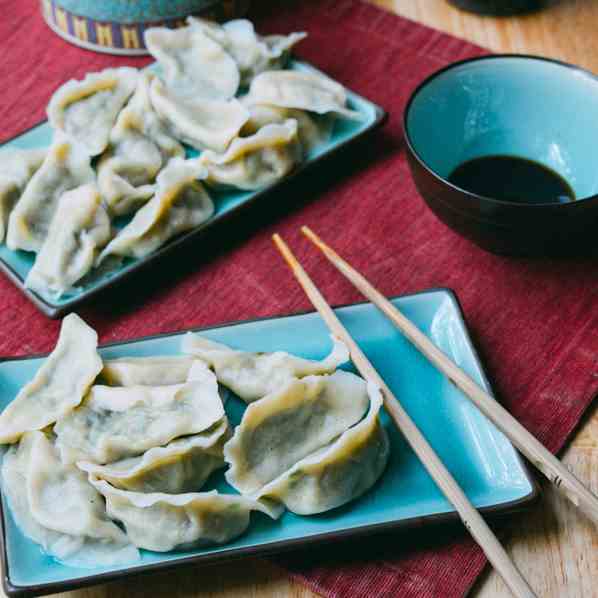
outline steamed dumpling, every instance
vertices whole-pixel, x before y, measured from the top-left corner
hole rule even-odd
[[[102,198],[95,185],[89,184],[67,192],[60,199],[46,238],[25,281],[25,286],[39,292],[52,294],[58,296],[73,289],[74,285],[90,271],[100,250],[109,240],[111,236],[110,220],[102,202]]]
[[[18,445],[11,447],[3,458],[2,469],[2,491],[6,495],[12,514],[24,534],[41,545],[45,552],[73,566],[89,567],[122,565],[139,560],[139,553],[119,527],[108,519],[102,497],[88,482],[85,475],[75,467],[62,464],[53,445],[43,432],[26,432]]]
[[[254,135],[263,127],[270,124],[282,124],[289,119],[297,120],[299,140],[303,149],[303,153],[307,154],[330,139],[334,124],[334,115],[319,115],[296,109],[278,107],[265,104],[252,104],[242,97],[242,102],[247,104],[250,113],[250,117],[243,127],[240,134],[244,137]]]
[[[19,249],[36,252],[40,250],[46,236],[60,198],[64,192],[95,181],[95,174],[90,164],[90,158],[71,143],[59,137],[52,145],[43,163],[26,186],[20,198],[10,214],[6,241],[7,246],[13,250]]]
[[[135,93],[126,107],[122,110],[110,135],[110,146],[99,162],[98,169],[98,183],[104,199],[113,215],[122,215],[134,211],[149,199],[155,192],[155,180],[159,172],[172,157],[184,157],[185,153],[183,148],[168,131],[153,108],[150,99],[150,85],[155,76],[146,72],[140,75]]]
[[[138,547],[153,551],[161,552],[189,548],[196,545],[222,544],[242,534],[249,525],[251,511],[259,511],[277,519],[281,511],[244,496],[229,494],[221,494],[215,491],[200,493],[173,494],[155,493],[139,493],[116,489],[106,482],[90,476],[90,479],[98,491],[105,497],[107,510],[110,517],[122,522],[131,541]]]
[[[370,398],[369,414],[362,421],[345,431],[340,437],[299,461],[288,470],[258,491],[256,497],[283,503],[292,512],[302,515],[309,515],[323,512],[345,504],[365,493],[380,477],[388,461],[389,453],[389,444],[387,435],[378,417],[382,404],[382,397],[378,388],[370,384],[368,391]]]
[[[99,264],[109,255],[126,256],[136,258],[143,258],[158,248],[172,237],[196,227],[206,221],[214,213],[214,205],[201,183],[197,179],[205,175],[205,169],[195,160],[182,160],[175,157],[158,176],[156,193],[152,199],[136,212],[133,218],[106,247],[98,259]]]
[[[73,410],[81,401],[102,368],[102,362],[97,352],[97,333],[75,314],[70,314],[63,319],[59,339],[53,351],[45,360],[31,381],[22,388],[16,397],[0,415],[0,443],[14,443],[27,431],[41,430]]]
[[[149,356],[147,357],[125,357],[106,360],[102,372],[102,377],[110,386],[131,386],[135,385],[156,386],[179,384],[186,381],[194,358],[186,356]]]
[[[312,376],[290,381],[285,387],[248,406],[232,438],[224,446],[225,459],[230,466],[225,475],[227,480],[234,488],[243,493],[254,493],[287,471],[299,461],[321,448],[362,419],[368,408],[369,400],[364,380],[353,374],[340,370],[331,375]]]
[[[155,27],[145,31],[145,41],[147,48],[161,67],[163,79],[169,88],[179,96],[198,97],[216,100],[227,100],[234,97],[239,86],[240,79],[239,70],[234,60],[221,46],[197,28],[185,27],[174,30],[162,27]]]
[[[47,151],[43,149],[8,149],[0,151],[0,243],[4,241],[9,215],[26,185],[44,161]]]
[[[89,155],[94,156],[103,152],[107,148],[110,132],[119,113],[135,89],[137,83],[138,71],[130,66],[88,74],[82,81],[71,80],[61,86],[54,94],[48,106],[47,111],[50,125],[55,129],[63,132]]]
[[[191,28],[199,30],[221,46],[235,60],[240,72],[242,85],[248,85],[257,74],[264,71],[284,68],[288,61],[292,47],[308,35],[304,33],[292,33],[288,35],[274,35],[262,37],[256,34],[253,24],[249,20],[239,19],[228,21],[222,25],[196,17],[189,17],[188,22]]]
[[[140,455],[149,449],[166,444],[177,437],[203,432],[224,418],[224,408],[218,392],[217,380],[203,363],[196,361],[190,371],[188,380],[185,384],[154,387],[145,386],[113,387],[94,385],[83,402],[78,408],[57,421],[54,429],[57,436],[57,446],[64,462],[89,461],[102,464]]]
[[[156,78],[151,85],[151,99],[153,107],[167,125],[172,134],[178,139],[198,150],[209,149],[220,152],[225,150],[236,136],[249,117],[247,109],[236,99],[225,100],[205,98],[200,95],[189,97],[180,97]]]
[[[337,339],[332,337],[334,345],[330,354],[323,361],[314,361],[298,357],[282,351],[267,353],[255,353],[237,350],[211,340],[194,333],[188,333],[183,337],[182,351],[206,362],[214,371],[219,382],[230,389],[247,403],[258,400],[273,391],[278,390],[291,380],[311,375],[331,373],[338,367],[349,360],[349,353],[347,347]]]
[[[336,114],[345,118],[354,119],[361,118],[360,113],[347,108],[347,93],[343,86],[320,73],[292,70],[294,71],[271,71],[263,72],[253,79],[248,96],[245,101],[250,104],[264,104],[287,108],[293,108],[321,114]]]
[[[281,179],[295,168],[302,158],[302,150],[298,135],[297,121],[290,119],[281,124],[270,124],[260,128],[256,134],[235,139],[223,155],[207,150],[200,156],[199,161],[207,170],[206,183],[217,188],[233,188],[245,190],[257,190],[268,186]]]
[[[141,456],[122,460],[106,465],[99,465],[88,462],[81,462],[77,464],[80,469],[108,482],[115,487],[126,490],[142,492],[163,492],[175,494],[199,490],[212,472],[224,466],[223,444],[227,437],[228,421],[225,417],[211,428],[198,434],[174,440],[165,446],[151,448]]]

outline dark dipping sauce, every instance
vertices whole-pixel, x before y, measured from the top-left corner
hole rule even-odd
[[[460,165],[449,175],[448,180],[453,184],[467,191],[489,198],[504,201],[528,204],[553,203],[568,203],[576,199],[574,192],[568,183],[559,174],[547,167],[534,161],[518,157],[502,155],[492,155],[469,160]]]

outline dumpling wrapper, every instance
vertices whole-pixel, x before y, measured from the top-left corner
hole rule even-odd
[[[195,333],[188,333],[183,337],[181,351],[199,358],[208,364],[214,371],[219,382],[231,390],[247,403],[251,403],[283,387],[291,380],[311,375],[332,373],[341,365],[349,360],[349,352],[346,346],[333,336],[333,348],[330,354],[320,362],[302,358],[280,351],[268,353],[257,353],[235,350],[223,344],[215,342]]]
[[[370,489],[383,473],[389,458],[389,443],[387,434],[378,417],[383,401],[379,389],[372,384],[368,384],[370,403],[368,415],[360,422],[347,430],[338,438],[314,453],[302,459],[279,477],[260,489],[253,497],[262,500],[272,500],[282,503],[291,511],[300,515],[311,515],[327,511],[345,504],[357,498]]]
[[[57,421],[54,429],[61,458],[66,463],[88,461],[99,464],[111,463],[125,458],[139,456],[149,449],[167,444],[177,437],[200,433],[207,430],[222,419],[225,415],[215,375],[203,364],[197,360],[191,368],[187,382],[179,385],[152,387],[145,386],[113,387],[97,385],[92,387],[82,403],[78,408]]]
[[[321,114],[336,114],[344,118],[358,120],[362,118],[360,113],[347,107],[347,93],[343,86],[322,74],[302,71],[267,71],[256,76],[252,81],[249,93],[245,101],[250,104],[263,104],[304,110]]]
[[[24,188],[34,174],[39,168],[43,162],[47,153],[47,149],[7,149],[0,151],[0,243],[4,241],[10,213],[21,195]]]
[[[53,445],[43,432],[26,432],[19,444],[10,448],[3,458],[2,469],[2,489],[8,499],[9,506],[17,524],[23,533],[41,546],[45,552],[59,559],[70,566],[92,568],[99,566],[125,565],[139,560],[139,552],[131,543],[124,532],[107,517],[103,499],[88,481],[85,475],[75,467],[62,464]]]
[[[92,268],[101,248],[107,244],[111,237],[111,228],[110,221],[97,188],[94,184],[88,184],[67,192],[61,197],[51,222],[48,234],[25,281],[25,286],[36,291],[58,297],[74,288],[75,283],[83,278]]]
[[[211,21],[195,17],[189,17],[188,22],[190,27],[201,31],[224,49],[235,61],[239,69],[241,77],[241,85],[248,85],[257,74],[264,71],[284,68],[288,61],[292,47],[306,37],[306,33],[300,32],[287,35],[274,35],[262,37],[256,34],[253,24],[248,19],[237,19],[228,21],[221,25]]]
[[[104,367],[102,371],[102,379],[111,386],[132,386],[136,385],[149,386],[159,386],[184,383],[187,379],[190,369],[194,361],[193,357],[176,355],[178,356],[157,356],[116,358],[104,361]]]
[[[225,416],[219,423],[204,432],[174,440],[165,446],[150,449],[141,456],[122,460],[106,465],[99,465],[88,462],[77,462],[78,468],[108,482],[114,487],[126,490],[141,492],[162,492],[174,494],[196,491],[200,489],[210,474],[225,465],[223,454],[223,443],[227,438],[228,422]]]
[[[110,146],[98,163],[98,184],[103,197],[113,215],[123,215],[133,212],[146,202],[155,192],[155,180],[158,174],[172,157],[185,157],[185,150],[168,131],[159,116],[153,109],[150,98],[150,86],[156,75],[146,72],[140,74],[135,92],[128,104],[120,113],[115,125],[110,134]]]
[[[247,137],[255,134],[263,127],[270,124],[281,124],[290,119],[296,120],[298,127],[298,136],[305,156],[319,146],[329,141],[334,127],[334,115],[319,115],[296,109],[279,107],[263,104],[251,104],[245,98],[241,98],[241,103],[246,103],[251,117],[245,124],[240,133],[242,137]]]
[[[81,403],[84,396],[103,367],[101,359],[97,352],[97,333],[75,314],[70,314],[63,319],[60,334],[55,348],[42,364],[32,380],[23,387],[15,398],[0,415],[0,444],[17,442],[22,434],[28,431],[40,430],[53,423],[70,412]]]
[[[95,181],[95,174],[90,164],[90,158],[71,143],[58,136],[49,150],[43,163],[30,180],[10,214],[6,240],[7,245],[11,250],[39,251],[46,237],[60,197],[67,191]]]
[[[281,124],[267,124],[250,137],[240,137],[234,140],[224,154],[218,154],[209,150],[202,153],[198,160],[207,170],[206,184],[219,188],[233,188],[245,190],[255,190],[264,188],[281,179],[293,170],[302,161],[302,148],[299,141],[297,121],[290,119]]]
[[[122,67],[115,69],[106,69],[100,72],[90,73],[81,81],[71,80],[62,85],[53,95],[48,105],[47,112],[50,125],[56,130],[62,131],[70,139],[78,144],[89,156],[100,155],[107,147],[110,133],[119,113],[137,86],[138,70],[130,67]]]
[[[186,27],[173,30],[165,27],[154,27],[145,32],[146,47],[162,68],[162,76],[168,87],[179,96],[184,96],[188,98],[197,97],[215,100],[227,100],[235,97],[240,81],[239,70],[233,58],[217,43],[198,28]]]
[[[354,374],[339,370],[332,375],[311,376],[291,381],[281,389],[248,406],[231,439],[224,445],[224,456],[230,467],[225,474],[226,479],[235,489],[245,494],[252,494],[287,471],[299,461],[321,448],[362,419],[368,409],[369,401],[365,381]]]
[[[153,80],[150,93],[153,107],[167,125],[173,136],[190,146],[200,151],[205,149],[209,149],[220,152],[225,151],[250,116],[247,110],[236,98],[227,100],[206,98],[199,95],[191,97],[183,97],[179,96],[158,79]]]
[[[249,524],[251,511],[259,511],[275,519],[280,515],[281,510],[240,495],[228,494],[221,494],[216,491],[197,493],[176,494],[131,492],[114,488],[105,481],[96,479],[90,475],[90,480],[99,492],[105,497],[108,515],[123,524],[130,539],[138,547],[157,552],[165,552],[177,549],[184,549],[199,545],[223,544],[240,535],[246,530]]]
[[[173,237],[198,226],[210,218],[214,211],[214,205],[199,179],[205,177],[205,169],[195,160],[183,160],[175,157],[158,176],[156,193],[152,199],[136,212],[133,218],[108,245],[100,255],[97,263],[99,264],[109,255],[137,258],[141,258],[151,253]]]

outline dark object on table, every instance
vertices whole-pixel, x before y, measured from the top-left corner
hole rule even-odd
[[[449,0],[449,3],[463,10],[483,15],[494,16],[506,16],[536,11],[542,9],[548,4],[548,0]]]
[[[598,78],[586,71],[565,63],[531,56],[513,55],[496,55],[458,62],[431,75],[413,93],[404,112],[404,130],[409,164],[417,189],[430,208],[445,224],[483,248],[496,253],[529,256],[595,254],[598,229],[598,180],[595,175],[597,164],[593,149],[598,132],[595,115],[598,110]],[[507,156],[535,162],[559,175],[570,187],[576,199],[562,203],[549,196],[543,202],[524,193],[516,200],[505,201],[498,184],[496,193],[482,195],[457,186],[452,175],[467,162],[489,156]]]

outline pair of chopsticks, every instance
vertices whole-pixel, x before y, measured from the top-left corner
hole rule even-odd
[[[534,593],[497,538],[455,480],[389,388],[342,324],[316,286],[279,235],[275,233],[273,241],[312,303],[327,325],[330,331],[348,346],[353,363],[363,377],[376,383],[382,390],[385,408],[434,481],[454,507],[464,524],[512,592],[516,597],[535,597]],[[462,391],[548,479],[557,488],[594,521],[598,523],[598,498],[589,490],[553,455],[504,408],[440,350],[380,292],[305,225],[301,230],[308,239],[317,246],[333,265],[346,277],[406,336],[408,340]]]

